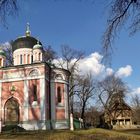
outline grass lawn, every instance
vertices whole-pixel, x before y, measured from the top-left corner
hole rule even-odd
[[[121,130],[116,130],[116,131],[121,132],[128,133],[126,134],[131,134],[140,135],[140,129],[123,129]]]
[[[81,130],[73,131],[73,132],[68,130],[58,131],[48,131],[50,130],[44,131],[30,131],[22,132],[5,132],[0,134],[0,139],[9,139],[26,140],[32,140],[36,139],[40,140],[44,139],[49,140],[140,140],[140,135],[131,134],[127,134],[127,130],[126,132],[124,131],[120,132],[111,130],[97,129],[90,129],[88,130]]]

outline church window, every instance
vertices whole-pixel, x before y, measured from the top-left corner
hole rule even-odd
[[[30,55],[28,53],[27,58],[27,64],[31,63],[30,62]]]
[[[59,87],[57,87],[57,99],[58,103],[61,103],[62,101],[61,88]]]
[[[37,85],[33,85],[33,95],[34,101],[37,101]]]
[[[33,55],[31,55],[31,63],[33,63]]]
[[[21,54],[20,56],[20,63],[21,65],[23,61],[22,56]]]
[[[30,71],[29,76],[38,76],[39,74],[38,70],[36,69],[34,69]]]
[[[41,58],[41,53],[39,53],[38,55],[38,59],[40,62]]]

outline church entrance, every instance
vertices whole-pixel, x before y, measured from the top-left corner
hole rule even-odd
[[[16,99],[12,97],[13,98],[11,98],[5,103],[4,112],[4,116],[5,124],[9,125],[12,124],[18,124],[19,122],[19,105]]]

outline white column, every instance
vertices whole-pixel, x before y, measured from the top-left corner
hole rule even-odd
[[[15,58],[14,61],[14,65],[18,64],[17,63],[17,55],[13,54],[14,58]]]
[[[42,53],[41,51],[40,60],[40,61],[44,60],[42,58]]]
[[[51,109],[50,107],[51,111],[51,119],[54,120],[56,119],[55,114],[56,116],[56,110],[55,112],[56,107],[56,103],[55,100],[56,102],[55,97],[55,91],[56,93],[55,88],[55,83],[53,82],[51,82],[51,94],[50,92],[51,100]]]
[[[37,54],[37,61],[39,61],[39,51]]]
[[[29,64],[31,64],[31,58],[32,54],[29,54]]]
[[[35,60],[35,52],[33,50],[33,63]]]
[[[45,78],[41,78],[43,79],[40,79],[40,106],[41,112],[41,116],[40,120],[46,120],[46,101],[45,88]]]
[[[16,65],[20,65],[20,55],[18,55],[18,64]]]
[[[3,63],[3,57],[2,60],[2,68],[3,66],[4,61]]]
[[[29,97],[28,93],[29,95],[28,88],[28,80],[25,80],[24,83],[24,110],[23,121],[28,121],[28,113],[29,101]]]
[[[68,91],[67,93],[68,89],[68,87],[65,83],[64,88],[64,92],[65,90],[64,94],[64,98],[65,104],[64,102],[65,108],[65,117],[67,120],[69,116],[68,115]]]
[[[3,98],[1,98],[2,92],[2,83],[0,81],[0,115],[1,113],[0,120],[0,132],[1,134],[2,122],[2,103],[1,99]]]
[[[15,63],[16,57],[14,54],[13,61],[14,61],[14,65],[17,65]]]
[[[25,64],[27,64],[28,59],[27,61],[28,58],[28,54],[26,53],[25,57],[26,55]]]

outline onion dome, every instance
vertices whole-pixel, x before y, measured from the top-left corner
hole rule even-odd
[[[6,56],[5,52],[1,49],[0,50],[0,56],[4,56],[5,57]]]
[[[33,49],[43,49],[42,45],[40,43],[38,39],[36,46],[35,44],[33,47]]]
[[[33,46],[36,45],[36,44],[38,40],[35,38],[31,36],[31,33],[29,28],[29,24],[27,24],[26,30],[26,34],[25,32],[26,36],[23,36],[16,39],[12,44],[12,50],[13,52],[18,49],[24,48],[28,48],[33,49]],[[41,44],[41,42],[38,43]]]

